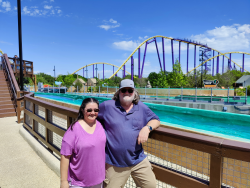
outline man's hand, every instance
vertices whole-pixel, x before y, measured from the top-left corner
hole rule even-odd
[[[144,126],[139,133],[138,138],[138,143],[139,145],[145,142],[147,142],[150,131],[148,127],[146,126]]]

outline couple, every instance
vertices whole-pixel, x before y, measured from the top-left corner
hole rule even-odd
[[[66,132],[63,138],[61,150],[61,162],[60,166],[61,176],[61,188],[113,188],[117,188],[124,187],[130,175],[131,175],[138,187],[145,188],[156,188],[156,179],[150,163],[147,159],[142,147],[142,143],[146,142],[151,131],[159,127],[160,123],[158,116],[153,113],[146,105],[139,101],[139,94],[134,88],[134,81],[127,79],[121,81],[119,89],[114,95],[113,100],[109,100],[99,104],[97,100],[92,98],[84,99],[79,110],[78,118],[69,128]]]

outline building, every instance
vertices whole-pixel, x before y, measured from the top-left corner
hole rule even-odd
[[[246,87],[250,85],[250,75],[244,75],[236,81],[235,84],[236,87],[241,87],[239,86],[243,87]]]
[[[82,86],[88,85],[87,84],[83,79],[79,78],[77,78],[73,83],[74,86],[76,82],[79,81],[82,83]]]
[[[89,78],[87,84],[89,86],[96,86],[96,82],[97,83],[95,78]]]

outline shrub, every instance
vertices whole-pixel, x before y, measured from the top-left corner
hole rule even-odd
[[[78,79],[75,84],[75,87],[76,89],[78,85],[78,91],[80,91],[82,87],[82,84]]]

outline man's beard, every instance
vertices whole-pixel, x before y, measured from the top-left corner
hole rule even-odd
[[[134,94],[131,96],[123,96],[125,97],[121,98],[121,102],[126,105],[127,105],[131,104],[134,99]]]

